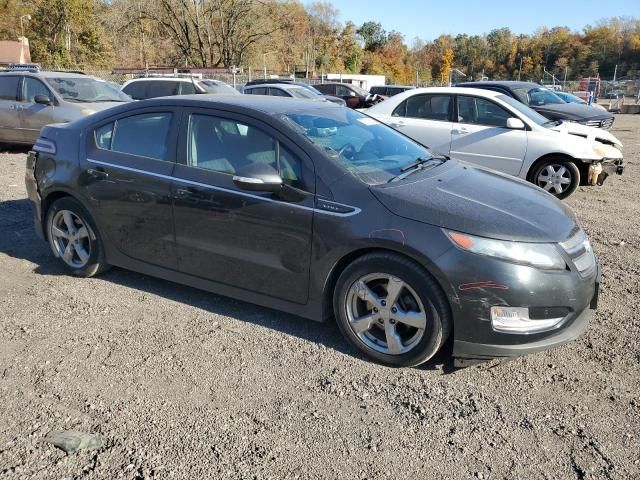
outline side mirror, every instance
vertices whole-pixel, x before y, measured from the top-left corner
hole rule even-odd
[[[281,191],[283,187],[283,180],[276,170],[272,166],[261,163],[253,163],[237,172],[233,177],[234,184],[240,189],[250,191],[277,193]]]
[[[519,130],[525,129],[525,125],[523,121],[518,118],[512,117],[508,119],[507,118],[506,127],[509,129],[521,129]]]
[[[34,98],[35,103],[45,105],[51,105],[52,101],[50,97],[46,95],[42,94],[37,94]]]

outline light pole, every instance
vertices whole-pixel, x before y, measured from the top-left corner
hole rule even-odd
[[[23,20],[25,19],[28,21],[30,21],[32,17],[28,14],[24,15],[23,14],[20,18],[20,22],[22,37],[24,37],[24,25]]]
[[[264,79],[268,78],[267,77],[266,59],[266,55],[273,53],[275,53],[278,51],[270,51],[268,52],[263,52],[263,65]]]

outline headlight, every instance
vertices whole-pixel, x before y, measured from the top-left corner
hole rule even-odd
[[[518,264],[531,266],[543,269],[558,270],[564,270],[566,265],[564,260],[556,248],[554,244],[534,243],[529,243],[497,240],[474,236],[457,232],[447,231],[447,235],[458,248],[477,254],[491,257]]]

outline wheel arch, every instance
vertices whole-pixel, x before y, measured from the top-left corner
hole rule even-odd
[[[573,162],[578,168],[582,174],[583,170],[584,162],[566,153],[558,152],[554,152],[552,153],[548,153],[541,156],[534,161],[529,168],[526,175],[526,180],[533,183],[533,175],[535,171],[541,163],[551,158],[559,158]]]
[[[42,207],[41,224],[45,239],[48,241],[48,237],[46,225],[48,213],[49,209],[54,202],[62,198],[69,197],[79,202],[87,211],[91,216],[93,221],[95,222],[95,218],[93,216],[85,201],[81,197],[66,189],[62,188],[56,188],[48,191],[43,198],[41,203]]]
[[[441,289],[446,299],[450,309],[453,311],[453,305],[452,296],[457,298],[455,291],[450,288],[442,274],[427,259],[418,257],[391,246],[386,245],[384,246],[367,246],[355,249],[343,255],[333,266],[325,278],[324,287],[322,291],[322,320],[326,320],[330,318],[334,315],[333,306],[333,299],[335,287],[338,279],[347,266],[359,258],[366,255],[374,253],[384,253],[398,255],[414,263],[432,277]],[[452,323],[451,330],[455,327]]]

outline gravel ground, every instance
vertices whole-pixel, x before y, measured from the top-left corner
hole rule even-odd
[[[23,179],[25,150],[0,152],[0,478],[256,478],[339,478],[640,479],[640,229],[640,116],[618,116],[613,133],[622,139],[628,168],[623,177],[610,178],[602,188],[582,188],[568,200],[590,235],[604,271],[600,307],[587,333],[570,345],[511,361],[455,370],[445,355],[418,369],[388,369],[363,359],[343,341],[334,323],[321,324],[116,268],[96,279],[78,279],[67,276],[33,232]],[[52,430],[74,430],[97,433],[104,439],[101,448],[68,455],[42,440]]]

